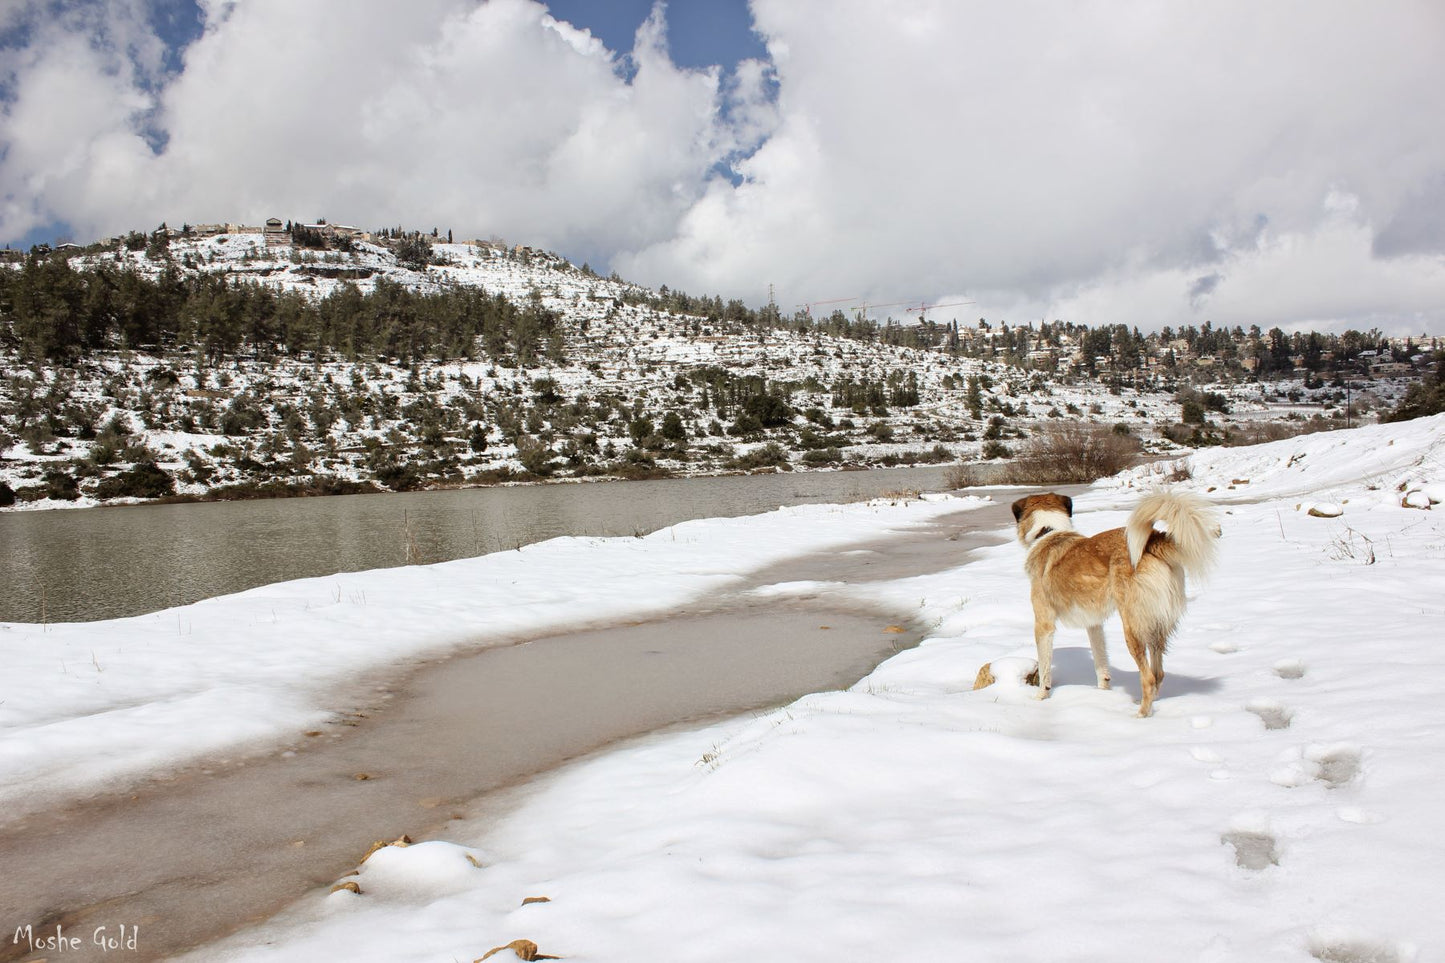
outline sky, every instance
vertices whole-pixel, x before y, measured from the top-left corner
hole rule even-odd
[[[399,225],[539,246],[633,281],[783,308],[945,303],[930,317],[1160,326],[1198,324],[1445,333],[1445,49],[1445,7],[1433,0],[1222,2],[1203,4],[833,0],[421,0],[403,5],[374,0],[11,0],[0,7],[0,243],[84,240],[159,224],[323,218],[370,228]]]

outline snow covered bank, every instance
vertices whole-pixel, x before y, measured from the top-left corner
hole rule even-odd
[[[696,599],[739,585],[746,572],[789,557],[879,536],[982,501],[929,496],[927,500],[791,507],[750,518],[690,521],[638,538],[561,538],[508,552],[428,566],[385,569],[280,583],[157,613],[120,620],[52,625],[0,623],[0,798],[6,816],[13,816],[51,793],[85,790],[119,778],[313,727],[326,715],[319,697],[362,672],[417,658],[666,613]]]
[[[1185,465],[1190,476],[1178,484],[1222,502],[1254,501],[1263,498],[1303,498],[1315,501],[1343,501],[1353,498],[1369,504],[1399,505],[1408,492],[1430,488],[1436,502],[1441,500],[1439,485],[1445,463],[1445,415],[1405,423],[1372,425],[1346,431],[1319,432],[1246,448],[1211,448],[1195,452],[1176,462],[1159,462],[1126,472],[1100,486],[1130,489],[1158,484],[1179,465]]]
[[[455,833],[449,845],[398,849],[360,875],[357,892],[317,893],[286,916],[196,956],[208,960],[470,960],[519,938],[571,960],[868,960],[872,959],[1322,961],[1407,963],[1445,953],[1445,926],[1433,905],[1445,884],[1435,813],[1445,781],[1445,652],[1439,644],[1445,577],[1445,514],[1401,506],[1406,494],[1445,483],[1445,417],[1194,456],[1190,485],[1225,503],[1221,567],[1196,595],[1172,651],[1154,718],[1133,718],[1138,689],[1114,626],[1110,636],[1116,690],[1096,691],[1084,633],[1060,633],[1052,699],[1008,682],[973,692],[973,676],[983,661],[1033,654],[1027,594],[1018,546],[1001,545],[954,572],[864,585],[788,584],[773,591],[848,595],[911,608],[935,623],[930,640],[889,660],[850,691],[815,694],[763,717],[644,740],[555,773]],[[1078,526],[1089,533],[1119,524],[1148,477],[1139,471],[1075,499]],[[795,536],[836,521],[856,532],[920,515],[856,508],[801,519]],[[644,541],[635,557],[702,564],[697,544],[672,557],[664,533]],[[1340,518],[1317,518],[1296,507],[1311,498],[1341,505]],[[752,521],[726,525],[740,545],[756,541]]]

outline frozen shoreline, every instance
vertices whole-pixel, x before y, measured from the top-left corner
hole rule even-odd
[[[485,804],[485,794],[621,740],[787,703],[806,693],[850,685],[891,654],[916,644],[924,632],[907,614],[833,594],[812,601],[777,592],[779,578],[883,579],[932,572],[959,563],[1005,516],[1004,508],[974,499],[935,499],[950,511],[836,550],[789,558],[745,574],[726,590],[651,621],[552,636],[429,660],[414,669],[377,667],[343,693],[356,709],[332,713],[319,728],[194,764],[124,788],[76,799],[16,818],[13,808],[0,828],[0,857],[11,870],[0,884],[5,905],[25,919],[84,933],[114,918],[151,920],[144,937],[148,953],[170,955],[272,914],[352,866],[375,838],[436,835]],[[72,870],[83,862],[93,867],[80,881]]]
[[[889,654],[917,643],[922,631],[889,624],[887,612],[868,614],[782,602],[665,618],[653,622],[546,638],[433,662],[404,673],[381,673],[355,693],[370,697],[320,729],[299,733],[257,754],[203,762],[171,775],[24,818],[0,830],[3,904],[18,918],[85,933],[116,919],[155,921],[144,927],[147,953],[169,955],[223,936],[252,920],[264,918],[350,870],[375,839],[444,837],[456,821],[473,815],[489,793],[636,736],[782,705],[806,693],[851,685]],[[73,872],[79,864],[90,867],[82,880]]]
[[[54,798],[94,791],[147,773],[319,726],[329,715],[319,698],[364,672],[417,659],[436,658],[534,638],[653,618],[748,584],[748,570],[926,525],[944,514],[989,504],[983,500],[926,496],[892,502],[797,506],[739,519],[699,519],[664,528],[640,538],[566,537],[489,555],[431,565],[366,571],[274,584],[151,614],[107,621],[48,625],[0,623],[0,655],[9,669],[0,700],[0,805],[7,821]]]
[[[1115,629],[1109,632],[1116,690],[1096,691],[1082,633],[1059,640],[1053,698],[1039,703],[1025,686],[971,690],[980,663],[1032,653],[1026,585],[1016,544],[980,546],[971,565],[868,577],[868,559],[845,546],[916,530],[962,506],[956,500],[797,509],[726,522],[688,523],[643,539],[567,541],[508,556],[506,590],[479,598],[479,578],[440,565],[386,588],[378,576],[366,613],[332,607],[309,636],[296,621],[323,586],[292,585],[282,596],[245,592],[203,625],[271,706],[306,704],[279,666],[324,666],[364,629],[378,658],[402,619],[434,626],[433,654],[455,651],[456,598],[541,620],[559,612],[542,586],[575,577],[597,620],[644,617],[616,610],[618,597],[639,608],[730,589],[773,602],[838,600],[912,613],[928,634],[922,645],[890,658],[848,691],[815,693],[763,716],[648,738],[551,773],[424,845],[387,849],[361,867],[360,893],[317,891],[270,922],[197,952],[194,960],[468,960],[519,937],[574,960],[623,960],[651,954],[692,962],[770,958],[782,946],[797,960],[892,958],[904,933],[910,954],[943,958],[1117,960],[1123,942],[1167,948],[1181,958],[1221,961],[1369,959],[1408,963],[1445,945],[1429,901],[1445,886],[1445,861],[1424,857],[1445,763],[1445,720],[1434,685],[1445,666],[1437,640],[1445,539],[1440,511],[1403,507],[1414,493],[1437,498],[1445,481],[1445,416],[1193,456],[1191,488],[1218,502],[1225,516],[1222,566],[1192,597],[1153,719],[1133,718],[1137,687]],[[127,658],[152,666],[187,662],[123,621],[109,624],[111,668],[72,679],[97,636],[63,638],[70,673],[38,661],[20,678],[45,681],[104,750],[120,732],[103,713],[81,712],[100,674],[111,696],[154,680],[114,671]],[[1074,501],[1080,530],[1111,528],[1157,476],[1144,468],[1098,485]],[[53,740],[39,702],[4,704],[18,746],[43,741],[89,754],[96,746]],[[749,583],[744,573],[797,557],[806,548],[858,567],[846,577],[821,569]],[[273,642],[270,617],[287,624],[289,646]],[[1315,502],[1341,508],[1342,518],[1311,517]],[[208,647],[181,650],[196,661]]]

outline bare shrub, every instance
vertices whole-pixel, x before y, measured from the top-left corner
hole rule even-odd
[[[1226,431],[1223,443],[1227,446],[1245,446],[1265,443],[1317,432],[1345,427],[1343,420],[1318,417],[1306,420],[1288,421],[1253,422],[1231,427]]]
[[[1043,426],[1022,448],[1009,473],[1010,481],[1017,484],[1074,483],[1087,483],[1116,473],[1135,464],[1141,449],[1138,438],[1117,433],[1107,426],[1078,422],[1064,422]]]
[[[984,486],[996,483],[996,475],[997,471],[995,467],[979,463],[963,463],[950,467],[945,477],[945,485],[950,490],[957,490]]]
[[[958,490],[1012,484],[1013,463],[1005,461],[994,461],[990,462],[978,461],[958,464],[950,467],[945,476],[945,483],[949,490]]]

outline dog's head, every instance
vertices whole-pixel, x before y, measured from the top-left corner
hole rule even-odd
[[[1017,535],[1020,542],[1025,548],[1031,548],[1042,537],[1056,531],[1072,531],[1072,500],[1067,496],[1051,493],[1028,496],[1013,503],[1012,511],[1017,523]]]

